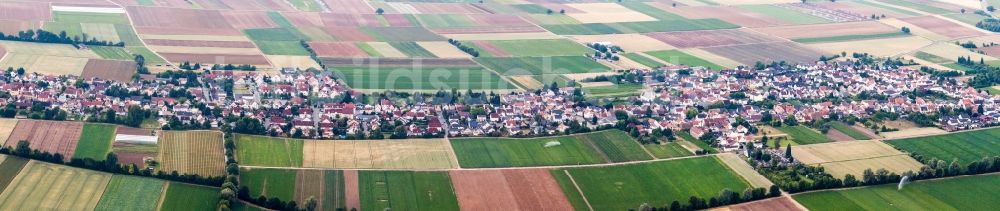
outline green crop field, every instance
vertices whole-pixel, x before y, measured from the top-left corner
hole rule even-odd
[[[834,122],[832,123],[831,124],[831,129],[834,129],[843,133],[847,135],[856,140],[867,140],[872,139],[863,133],[842,122]]]
[[[644,160],[649,160],[653,158],[631,137],[626,133],[620,130],[607,130],[603,131],[583,134],[573,135],[577,140],[589,142],[612,162],[620,162]]]
[[[536,4],[516,4],[514,5],[510,5],[515,8],[516,8],[521,11],[528,13],[535,14],[546,14],[549,9]],[[558,11],[554,11],[552,12],[556,12]]]
[[[804,13],[791,9],[784,8],[774,5],[758,4],[760,5],[742,5],[738,7],[754,12],[768,15],[773,17],[790,23],[797,24],[813,24],[826,23],[830,22],[829,20],[808,14]]]
[[[242,165],[280,167],[301,167],[303,164],[303,140],[298,140],[260,136],[246,135],[237,134],[235,137],[237,147],[236,154],[237,158]]]
[[[256,41],[300,41],[302,38],[292,31],[287,29],[281,28],[267,28],[263,29],[247,29],[243,31],[251,40]]]
[[[578,56],[586,54],[593,54],[594,50],[572,41],[564,39],[544,39],[540,40],[504,40],[488,41],[503,51],[509,53],[514,57],[531,57],[554,56]],[[465,43],[469,46],[476,46],[472,43]]]
[[[898,190],[897,184],[891,184],[853,189],[843,190],[814,192],[794,195],[794,199],[810,210],[818,211],[829,210],[923,210],[931,211],[944,210],[994,210],[1000,206],[1000,200],[994,200],[1000,191],[995,184],[1000,184],[1000,175],[981,175],[928,181],[918,181],[904,186],[902,190]]]
[[[296,180],[296,170],[286,169],[242,169],[240,176],[239,174],[241,185],[248,186],[250,197],[256,197],[263,195],[269,198],[272,197],[277,197],[283,200],[290,200],[294,199],[294,195]]]
[[[363,42],[360,42],[356,43],[356,45],[371,57],[382,57],[383,55],[372,47],[372,46],[367,43]]]
[[[115,30],[118,34],[119,39],[124,42],[126,46],[143,46],[141,41],[137,34],[133,30],[131,25],[125,24],[115,24]]]
[[[637,53],[627,53],[622,55],[623,56],[631,60],[639,63],[645,66],[654,68],[656,67],[663,66],[664,64],[660,62]]]
[[[788,126],[777,128],[780,130],[788,134],[796,143],[801,144],[810,144],[830,142],[830,140],[826,136],[815,131],[809,128],[804,126],[799,125],[797,126]]]
[[[170,182],[160,207],[160,210],[214,210],[218,207],[219,190],[215,188],[201,186],[191,185],[183,183],[174,182]]]
[[[413,172],[391,171],[360,171],[358,177],[360,193],[361,210],[458,210],[458,202],[448,172]]]
[[[989,129],[966,132],[955,133],[944,135],[894,140],[885,141],[900,150],[924,156],[926,158],[936,158],[940,160],[950,161],[957,158],[962,165],[987,157],[1000,156],[1000,138],[1000,129]]]
[[[151,211],[156,209],[165,182],[160,180],[133,176],[117,175],[112,177],[97,206],[96,210],[109,210],[134,211],[147,210]]]
[[[118,60],[127,60],[131,61],[134,60],[134,56],[130,54],[122,47],[118,47],[96,46],[88,46],[91,50],[100,56],[105,59]]]
[[[584,56],[553,56],[551,57],[510,57],[506,58],[490,57],[482,57],[474,59],[481,64],[501,74],[509,76],[514,75],[536,75],[557,74],[580,73],[607,72],[611,69],[591,59]]]
[[[871,34],[851,35],[847,35],[827,37],[804,38],[800,38],[792,39],[793,41],[801,43],[809,43],[832,42],[837,42],[859,40],[877,39],[899,37],[910,36],[910,34],[899,32],[890,32],[888,33]]]
[[[28,162],[29,160],[24,158],[13,156],[0,155],[0,193],[4,190],[9,186],[11,182],[15,177]]]
[[[109,152],[111,152],[111,148],[115,137],[116,125],[87,123],[84,126],[78,143],[74,153],[74,158],[90,158],[96,160],[104,160]]]
[[[613,85],[611,86],[583,87],[583,91],[587,97],[599,98],[600,97],[614,97],[633,96],[637,96],[644,87],[643,85]]]
[[[551,137],[523,139],[507,138],[465,138],[451,139],[451,143],[461,166],[467,168],[500,167],[537,166],[571,165],[605,163],[599,152],[585,142],[579,140],[572,136]],[[558,145],[545,147],[550,142]]]
[[[655,18],[659,20],[689,20],[682,16],[671,13],[657,8],[643,2],[635,1],[634,2],[630,1],[631,2],[622,2],[618,3],[618,4],[630,9],[644,14]]]
[[[725,68],[720,65],[711,62],[686,53],[682,52],[678,50],[667,50],[663,51],[644,52],[647,54],[663,61],[671,63],[677,65],[686,65],[694,67],[699,66],[709,68],[715,70],[720,70]]]
[[[416,43],[414,42],[390,42],[389,44],[393,47],[397,49],[405,54],[410,57],[429,58],[437,58],[434,54],[428,51]]]
[[[356,89],[401,89],[435,90],[444,89],[448,90],[456,88],[460,90],[470,89],[477,90],[500,89],[516,89],[516,86],[510,84],[495,74],[480,67],[473,67],[457,68],[453,67],[441,68],[428,67],[420,68],[396,68],[384,67],[380,69],[362,68],[346,68],[337,67],[333,68],[350,87]]]
[[[686,132],[678,132],[677,135],[680,138],[692,143],[700,148],[704,150],[706,150],[711,153],[714,153],[718,151],[715,148],[711,146],[707,143],[697,138]]]
[[[690,156],[694,154],[689,151],[676,142],[670,142],[663,144],[647,144],[642,146],[651,152],[655,157],[660,159],[678,157]]]
[[[941,64],[942,63],[949,63],[953,62],[953,60],[945,58],[932,54],[921,51],[918,51],[913,53],[914,56],[920,59],[935,63]]]
[[[126,49],[133,54],[137,54],[143,56],[147,65],[152,64],[165,64],[166,62],[165,60],[161,58],[153,52],[150,50],[144,47],[127,47]]]
[[[76,12],[56,11],[53,14],[53,18],[55,22],[74,23],[99,23],[122,24],[129,24],[129,21],[126,16],[122,14],[106,13],[77,12]]]
[[[643,203],[660,206],[669,204],[675,200],[685,204],[691,196],[696,196],[706,199],[713,197],[717,197],[720,191],[727,188],[736,192],[741,192],[750,186],[744,179],[730,169],[717,158],[713,156],[618,166],[604,167],[572,168],[568,169],[573,178],[594,210],[623,210],[634,209]],[[564,189],[564,192],[575,192],[575,189]],[[564,180],[568,178],[556,176],[556,180]],[[553,174],[562,173],[562,170],[554,170]]]
[[[299,41],[255,41],[254,42],[257,46],[264,54],[271,55],[285,55],[302,56],[306,56],[310,55],[308,51],[303,47]]]
[[[362,28],[362,31],[370,35],[380,41],[387,42],[400,42],[423,41],[443,41],[448,39],[436,34],[425,28],[419,27],[368,27],[366,28]]]

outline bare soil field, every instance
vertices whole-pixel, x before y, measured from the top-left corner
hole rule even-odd
[[[353,208],[360,208],[360,198],[359,185],[358,174],[357,170],[343,170],[344,183],[345,197],[345,207],[349,210]]]
[[[933,42],[918,36],[910,36],[908,37],[903,37],[880,39],[839,42],[819,43],[807,44],[807,46],[820,50],[828,54],[838,54],[842,52],[853,53],[868,53],[877,56],[893,56],[909,52],[928,45]]]
[[[182,174],[187,173],[209,176],[218,176],[224,174],[224,159],[222,133],[215,131],[187,131],[179,132],[169,131],[165,131],[161,133],[160,142],[160,150],[158,157],[161,164],[159,170],[167,172],[177,171]]]
[[[830,139],[836,141],[853,141],[854,139],[847,135],[839,131],[834,129],[829,129],[825,135]]]
[[[367,42],[366,44],[371,47],[376,51],[383,57],[392,58],[404,58],[408,57],[407,55],[394,47],[388,43],[384,42]]]
[[[716,209],[712,209],[712,211],[804,211],[806,210],[796,205],[794,201],[787,196],[780,197],[744,203]]]
[[[237,35],[242,33],[228,22],[219,10],[206,10],[156,7],[139,7],[131,6],[126,8],[131,18],[133,24],[137,29],[140,34],[171,34],[194,35]]]
[[[52,21],[51,12],[48,3],[38,2],[0,2],[0,19],[9,20],[32,21]]]
[[[144,162],[146,158],[155,159],[157,156],[159,149],[157,145],[148,145],[134,144],[115,142],[112,147],[112,151],[116,153],[118,157],[118,163],[124,165],[135,164],[140,167],[146,167],[146,163]]]
[[[431,42],[416,42],[419,46],[430,52],[435,56],[439,58],[471,58],[472,56],[460,50],[456,47],[447,42],[442,42],[435,41]]]
[[[482,9],[473,6],[469,4],[452,4],[430,3],[414,3],[410,4],[421,13],[430,14],[470,14],[489,13]]]
[[[456,170],[448,172],[452,179],[459,202],[461,210],[569,210],[573,209],[559,185],[551,174],[548,169],[523,169],[519,170]]]
[[[294,25],[298,27],[321,27],[325,26],[319,13],[313,12],[282,12],[281,14]]]
[[[675,47],[682,48],[710,47],[715,46],[759,43],[780,41],[778,39],[750,31],[737,29],[735,30],[716,30],[694,31],[672,32],[653,33],[643,34],[661,41]]]
[[[130,81],[136,69],[136,63],[133,61],[107,60],[99,59],[90,59],[84,68],[83,67],[82,77],[87,78],[95,78],[115,80],[122,82]]]
[[[253,48],[257,47],[251,42],[247,41],[225,41],[203,40],[179,40],[157,39],[144,39],[144,41],[147,45],[164,46],[172,46],[195,47],[204,47],[227,48]]]
[[[582,44],[600,42],[604,42],[619,46],[620,47],[627,52],[638,52],[655,51],[677,49],[675,47],[648,36],[640,34],[612,34],[608,35],[588,35],[568,36],[573,40]]]
[[[511,54],[498,47],[491,42],[487,41],[476,40],[478,41],[473,41],[473,45],[474,43],[479,49],[485,51],[483,52],[496,57],[507,57],[511,56]]]
[[[370,57],[365,51],[360,48],[353,42],[310,42],[309,45],[315,52],[319,57]]]
[[[901,173],[910,170],[916,171],[923,165],[906,154],[880,141],[852,141],[848,142],[837,142],[808,145],[801,145],[792,147],[792,154],[795,159],[807,165],[816,165],[825,167],[827,172],[836,177],[842,178],[847,174],[852,174],[858,177],[866,169],[876,170],[882,168],[897,173]]]
[[[331,186],[335,189],[341,189],[340,184],[326,184],[325,175],[325,170],[298,170],[296,173],[294,192],[294,200],[298,202],[303,202],[310,197],[314,197],[317,201],[317,207],[324,207],[323,203],[337,203],[336,201],[326,202],[324,189],[328,186]]]
[[[681,51],[686,53],[708,61],[715,64],[725,67],[730,68],[736,68],[737,66],[744,65],[738,61],[719,55],[713,53],[703,49],[693,48],[688,49],[682,49]]]
[[[442,169],[453,168],[458,166],[448,143],[442,140],[436,139],[419,140],[412,139],[408,140],[391,140],[339,141],[306,141],[303,148],[304,162],[303,167],[358,169],[378,168],[383,169]]]
[[[777,61],[785,61],[791,63],[804,63],[806,64],[815,62],[823,53],[802,45],[790,42],[781,42],[777,43],[764,43],[741,45],[713,47],[703,49],[714,54],[726,57],[744,64],[753,64],[758,61],[764,62]]]
[[[612,3],[573,3],[564,5],[577,9],[583,13],[568,13],[566,15],[574,18],[582,23],[606,23],[629,22],[656,21],[657,19],[642,13],[634,11],[618,4]]]
[[[363,26],[374,27],[382,26],[378,19],[378,16],[374,14],[351,14],[329,13],[320,13],[320,19],[325,26],[332,27],[359,27]]]
[[[900,20],[910,23],[931,31],[937,34],[943,35],[952,38],[968,37],[971,36],[985,35],[985,33],[967,26],[964,26],[957,23],[942,19],[935,16],[920,16],[922,17],[901,18]]]
[[[27,30],[32,30],[39,29],[42,24],[42,21],[29,21],[7,20],[0,20],[0,32],[7,34],[17,34],[17,32]]]
[[[17,119],[0,119],[0,141],[6,141],[8,138],[12,133],[18,121]]]
[[[324,64],[331,67],[346,66],[356,67],[357,66],[368,67],[372,65],[378,65],[384,67],[412,67],[419,64],[425,67],[478,67],[478,64],[469,59],[451,59],[429,58],[424,59],[402,58],[321,58]]]
[[[335,38],[339,41],[375,41],[376,39],[367,34],[356,27],[326,27],[322,29],[327,33]]]
[[[700,6],[678,7],[673,7],[668,3],[652,2],[647,4],[649,4],[660,9],[692,19],[717,18],[724,21],[746,27],[760,27],[786,25],[791,24],[768,15],[754,12],[731,6]]]
[[[216,54],[200,54],[178,53],[160,53],[164,58],[172,62],[179,62],[188,61],[193,63],[212,64],[251,64],[261,66],[270,66],[270,65],[266,58],[262,55],[238,55]]]
[[[321,0],[327,5],[337,5],[335,6],[330,6],[331,12],[334,13],[362,14],[371,14],[375,13],[375,9],[370,6],[367,1],[361,0]]]
[[[170,40],[168,41],[162,41],[162,43],[153,42],[148,44],[154,45],[183,46],[196,45],[194,44],[172,44],[173,42],[188,41],[198,41],[197,44],[204,44],[198,42],[205,41],[212,41],[235,42],[245,42],[250,43],[250,39],[243,34],[237,35],[167,35],[147,34],[138,35],[143,41],[158,40]],[[219,44],[210,44],[203,47],[237,47],[235,46],[228,46],[229,44],[221,44],[224,46],[214,46]]]
[[[858,22],[850,22],[822,24],[807,25],[785,26],[758,28],[751,29],[759,32],[788,39],[823,37],[829,37],[849,35],[877,34],[895,32],[899,31],[899,29],[881,23],[876,21],[862,21]]]
[[[546,31],[538,32],[510,33],[491,33],[487,34],[477,33],[470,34],[450,33],[445,33],[435,30],[431,30],[448,38],[462,41],[485,40],[514,40],[537,39],[558,39],[563,37],[551,33]]]
[[[4,146],[15,147],[19,141],[24,140],[29,141],[31,149],[37,149],[41,151],[53,153],[60,153],[68,160],[72,157],[83,128],[83,123],[77,122],[55,121],[27,120],[19,120],[17,124],[5,143]]]
[[[271,62],[273,67],[277,68],[290,67],[294,67],[302,69],[306,69],[311,68],[322,69],[313,59],[308,56],[296,56],[274,55],[265,55],[270,62]]]
[[[228,22],[232,24],[232,26],[238,29],[265,28],[274,28],[279,26],[268,16],[267,12],[261,11],[223,11],[222,14]]]

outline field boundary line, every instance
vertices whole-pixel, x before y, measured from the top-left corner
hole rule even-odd
[[[448,148],[448,153],[452,162],[454,162],[454,167],[457,169],[462,169],[456,154],[454,148],[451,144],[451,142],[448,136],[445,136],[442,140],[444,141]]]
[[[649,155],[651,158],[656,159],[657,157],[652,154],[643,144],[638,142],[638,140],[634,140],[633,138],[633,142],[639,145],[639,147],[645,151],[647,155]],[[659,145],[658,143],[657,145]]]
[[[567,176],[570,180],[570,181],[574,186],[580,195],[584,202],[588,207],[588,208],[590,211],[594,211],[593,207],[592,206],[589,202],[582,190],[575,181],[575,180],[572,176],[568,171],[564,169],[563,171]]]
[[[165,182],[164,185],[161,190],[157,205],[156,210],[161,210],[162,208],[163,203],[165,200],[166,194],[168,190],[171,183],[172,182]]]
[[[105,0],[125,10],[124,14],[129,21],[129,26],[133,31],[140,42],[141,46],[151,52],[155,55],[161,58],[166,64],[170,66],[174,66],[174,64],[165,57],[159,54],[160,53],[149,48],[149,45],[147,45],[136,28],[135,23],[131,15],[127,10],[127,7],[123,6],[116,2],[109,0]],[[128,48],[127,44],[125,47]]]
[[[521,87],[521,85],[510,79],[509,76],[500,73],[490,67],[488,67],[475,60],[474,58],[469,59],[481,67],[495,74],[509,84],[513,85],[524,91],[529,90],[525,87]]]

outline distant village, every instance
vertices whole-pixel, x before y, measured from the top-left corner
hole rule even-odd
[[[252,72],[217,71],[206,72],[180,71],[148,75],[129,83],[69,76],[55,76],[7,70],[0,77],[1,115],[5,117],[110,122],[136,127],[145,125],[173,130],[214,128],[266,135],[318,139],[369,139],[425,137],[496,136],[525,137],[557,135],[619,127],[637,137],[658,137],[683,130],[695,137],[709,139],[725,150],[734,150],[761,138],[755,125],[804,123],[847,117],[863,119],[882,114],[931,117],[925,123],[951,131],[996,125],[1000,120],[1000,98],[972,88],[953,78],[936,77],[924,71],[883,64],[861,64],[849,61],[831,62],[797,66],[777,65],[756,68],[746,67],[719,71],[673,66],[650,70],[628,70],[620,74],[637,76],[627,81],[613,76],[614,83],[639,83],[648,88],[623,103],[598,104],[587,100],[577,87],[549,87],[539,90],[509,93],[490,93],[448,90],[425,94],[399,93],[361,93],[342,86],[330,72],[288,70],[269,75]]]

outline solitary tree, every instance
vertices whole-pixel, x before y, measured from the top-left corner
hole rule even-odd
[[[384,12],[385,11],[381,8],[377,8],[375,12],[376,12],[377,15],[382,15]]]
[[[789,160],[793,159],[792,157],[792,153],[791,146],[792,145],[788,144],[787,143],[785,153],[785,157],[789,159]]]

